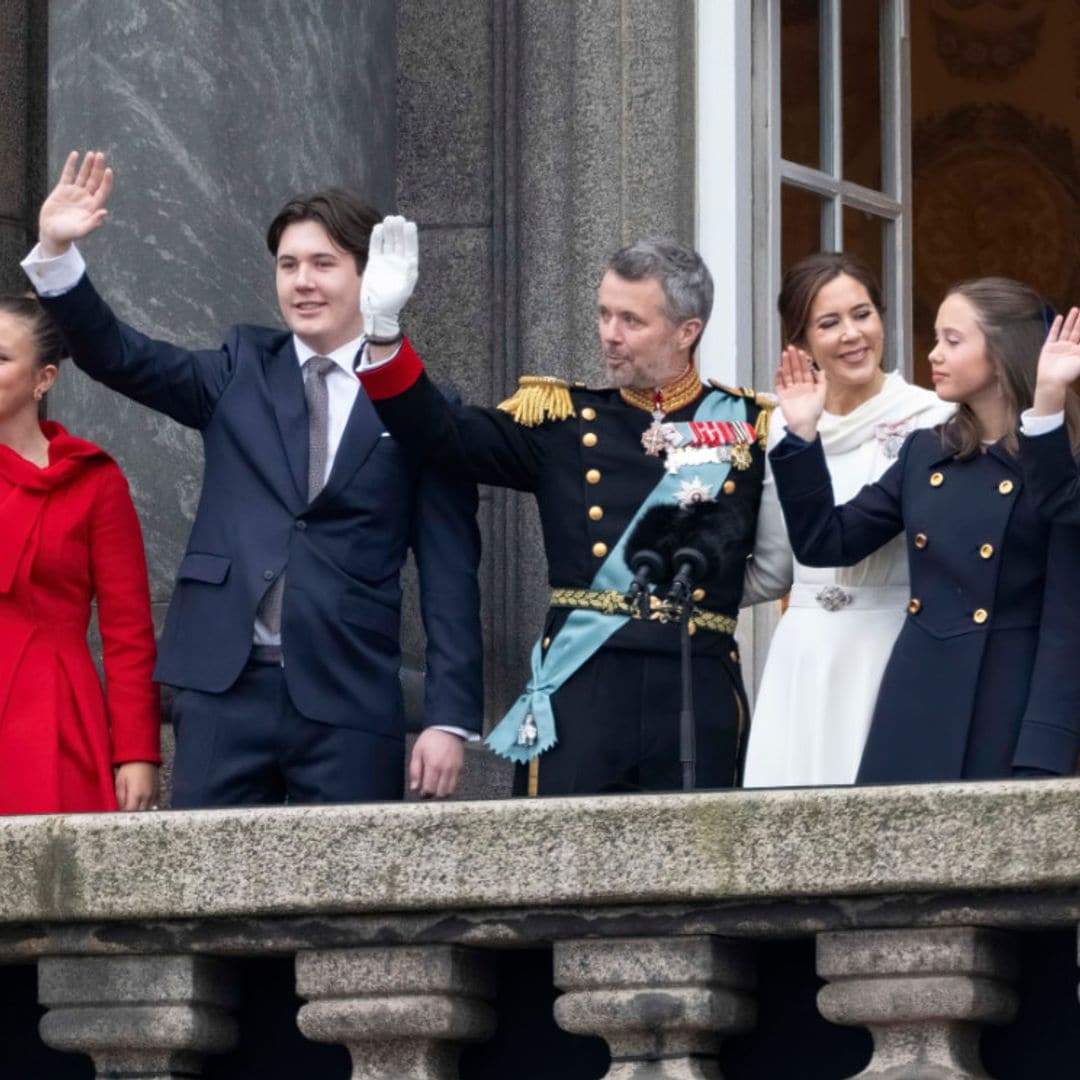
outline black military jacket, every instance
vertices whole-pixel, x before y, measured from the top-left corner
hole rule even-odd
[[[588,589],[608,552],[617,544],[639,507],[660,481],[664,470],[662,458],[647,456],[640,438],[653,420],[648,411],[626,403],[617,389],[593,389],[577,384],[570,388],[574,415],[527,426],[500,409],[451,405],[424,373],[405,390],[387,397],[371,396],[382,419],[394,438],[421,451],[435,466],[489,484],[532,493],[537,498],[551,587]],[[731,469],[718,500],[738,518],[741,540],[730,563],[704,581],[705,596],[698,601],[700,607],[734,616],[738,613],[746,560],[752,553],[764,468],[764,447],[754,442],[748,469]],[[630,621],[608,643],[615,647],[667,652],[678,649],[678,635],[655,622]],[[694,652],[731,651],[731,639],[725,635],[699,632],[694,639]],[[751,391],[736,391],[705,385],[702,393],[746,397],[746,419],[754,425],[761,409]],[[692,421],[702,395],[664,418],[672,422]],[[566,610],[550,612],[544,632],[552,635],[566,618]]]

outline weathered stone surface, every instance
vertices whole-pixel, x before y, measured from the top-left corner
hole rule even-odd
[[[228,1050],[237,1042],[237,1025],[227,1010],[236,1004],[230,971],[226,963],[209,958],[188,956],[147,957],[43,957],[39,962],[39,1000],[50,1009],[40,1022],[40,1033],[46,1044],[58,1050],[91,1055],[100,1077],[168,1078],[200,1075],[203,1056]]]
[[[421,1080],[455,1080],[460,1043],[488,1038],[495,1026],[494,1012],[486,1002],[495,992],[491,957],[487,954],[451,946],[431,946],[329,950],[299,953],[297,957],[297,992],[310,1001],[300,1009],[298,1020],[302,1032],[313,1040],[346,1044],[354,1062],[353,1080],[398,1080],[404,1076]]]
[[[268,222],[290,193],[338,184],[356,187],[384,205],[392,200],[395,135],[394,4],[386,0],[356,6],[346,0],[271,0],[255,5],[185,0],[164,4],[119,0],[108,4],[50,4],[49,173],[54,176],[70,148],[91,146],[109,151],[117,175],[107,227],[84,244],[91,275],[120,316],[148,333],[194,347],[216,347],[230,322],[277,323],[272,264],[264,239]],[[201,449],[196,435],[66,372],[52,404],[53,416],[113,452],[130,479],[147,542],[154,599],[168,599],[201,484]]]
[[[613,1063],[607,1077],[628,1080],[658,1076],[675,1080],[719,1076],[715,1059],[722,1035],[747,1030],[755,1020],[754,1000],[745,992],[754,985],[752,958],[746,946],[708,937],[558,941],[555,946],[555,984],[566,992],[555,1001],[555,1017],[560,1026],[573,1033],[599,1035],[609,1042]]]
[[[874,1037],[875,1055],[861,1077],[876,1078],[915,1076],[944,1080],[985,1077],[978,1050],[981,1023],[1006,1024],[1015,1017],[1018,997],[1008,981],[1018,975],[1014,941],[1003,933],[968,927],[952,928],[884,931],[870,930],[828,933],[818,937],[818,973],[830,981],[818,994],[820,1012],[834,1023],[867,1026]]]
[[[493,105],[492,100],[493,57],[491,4],[467,0],[411,0],[397,5],[398,72],[398,186],[400,211],[423,225],[437,224],[443,229],[464,225],[490,227],[492,210]],[[485,367],[490,354],[477,354],[473,363]],[[442,283],[452,289],[452,280]]]
[[[651,904],[736,899],[1068,888],[1080,884],[1080,836],[1075,828],[1080,788],[1074,779],[1041,782],[525,800],[479,803],[318,807],[20,818],[0,820],[0,921],[135,919],[469,908],[486,906]]]

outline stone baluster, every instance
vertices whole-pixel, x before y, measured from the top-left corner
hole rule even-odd
[[[916,929],[827,932],[817,937],[817,971],[830,983],[818,992],[820,1013],[833,1023],[870,1028],[874,1042],[874,1056],[861,1078],[918,1077],[949,1080],[986,1077],[977,1048],[982,1023],[1006,1024],[1014,1017],[1019,1000],[1009,981],[1018,973],[1014,941],[1005,933],[985,929],[960,927]]]
[[[754,965],[746,946],[708,936],[655,938],[595,939],[556,942],[554,956],[555,984],[564,991],[555,1003],[555,1017],[561,1028],[574,1033],[601,1036],[608,1044],[613,1058],[607,1080],[713,1080],[721,1075],[715,1058],[723,1035],[748,1029],[755,1022],[755,1002],[746,992],[754,986]]]
[[[487,1003],[494,995],[494,972],[490,956],[478,950],[454,946],[401,946],[322,950],[297,954],[297,993],[309,1001],[299,1011],[298,1024],[304,1035],[313,1040],[344,1044],[352,1055],[354,1080],[457,1080],[458,1058],[463,1043],[488,1038],[495,1029],[495,1013]]]
[[[109,957],[45,957],[38,961],[39,1001],[49,1009],[40,1021],[40,1035],[47,1045],[61,1051],[87,1054],[92,1058],[99,1078],[151,1080],[171,1080],[201,1075],[204,1055],[225,1052],[237,1043],[237,1025],[230,1011],[236,1005],[234,980],[228,963],[214,958],[189,955]]]

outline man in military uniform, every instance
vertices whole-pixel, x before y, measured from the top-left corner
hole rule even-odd
[[[532,655],[532,675],[524,694],[487,739],[493,749],[519,763],[516,790],[547,794],[679,789],[680,641],[678,618],[666,604],[630,605],[623,598],[632,580],[626,547],[638,522],[653,506],[688,507],[705,504],[711,532],[723,536],[723,552],[694,584],[692,617],[693,699],[696,706],[696,787],[728,787],[736,783],[748,715],[733,633],[761,494],[766,413],[752,392],[702,384],[694,365],[694,350],[712,310],[712,278],[697,252],[672,240],[638,241],[611,256],[597,291],[598,331],[610,387],[595,389],[544,376],[522,377],[517,393],[496,408],[453,406],[438,392],[406,339],[391,361],[358,367],[363,386],[392,435],[448,473],[532,493],[538,501],[552,592],[545,627]],[[416,228],[398,217],[375,229],[369,265],[397,265],[402,305],[415,282]],[[718,550],[713,537],[702,535],[686,542]]]

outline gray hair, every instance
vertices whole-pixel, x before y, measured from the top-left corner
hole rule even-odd
[[[700,255],[690,247],[668,238],[652,238],[638,241],[616,252],[608,261],[607,268],[626,280],[635,281],[654,277],[661,286],[665,299],[666,315],[677,324],[695,318],[701,319],[703,324],[707,323],[712,308],[714,289],[712,277]]]

